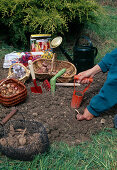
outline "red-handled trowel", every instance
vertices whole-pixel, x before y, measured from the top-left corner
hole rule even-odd
[[[31,87],[31,91],[34,93],[41,93],[42,95],[42,90],[41,86],[37,86],[35,75],[33,67],[33,64],[31,60],[30,61],[29,59],[28,64],[31,74],[33,81],[34,87]]]

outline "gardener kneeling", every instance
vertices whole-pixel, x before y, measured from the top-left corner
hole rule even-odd
[[[98,116],[104,111],[108,110],[109,109],[116,104],[117,104],[117,48],[110,53],[107,53],[102,59],[99,63],[92,68],[85,71],[79,73],[79,78],[78,83],[89,83],[88,80],[88,79],[83,80],[83,78],[95,77],[94,76],[94,75],[102,71],[104,73],[108,71],[107,79],[104,84],[102,88],[100,90],[99,94],[98,94],[92,98],[89,104],[85,109],[83,115],[79,114],[77,114],[77,120],[91,120],[93,117]],[[114,119],[114,123],[116,128],[117,128],[117,114]]]

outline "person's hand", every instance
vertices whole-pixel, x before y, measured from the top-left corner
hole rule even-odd
[[[89,83],[89,79],[87,78],[91,78],[95,75],[92,73],[92,69],[90,69],[79,73],[78,75],[79,77],[77,82],[80,83],[84,84]]]
[[[89,112],[87,108],[85,108],[83,115],[78,113],[76,116],[76,119],[81,121],[82,120],[90,120],[94,118],[94,115],[93,115]]]
[[[89,79],[86,78],[93,78],[95,74],[96,74],[101,71],[101,67],[100,69],[99,65],[95,65],[94,67],[85,71],[79,73],[78,75],[79,77],[77,82],[79,83],[86,84],[84,83],[89,83]]]

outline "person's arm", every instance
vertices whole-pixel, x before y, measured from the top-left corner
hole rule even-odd
[[[116,48],[111,52],[106,54],[98,64],[102,71],[105,72],[109,71],[110,68],[113,63],[117,58],[117,48]]]
[[[108,73],[107,79],[100,91],[99,94],[98,94],[91,99],[90,103],[87,107],[88,111],[95,116],[99,116],[100,114],[101,113],[109,109],[116,104],[117,104],[117,58],[114,63],[112,65]]]
[[[99,65],[98,64],[96,65],[92,68],[85,71],[81,72],[77,75],[79,75],[78,83],[85,83],[83,84],[88,83],[89,83],[89,80],[88,79],[84,80],[82,79],[85,78],[93,77],[93,76],[101,71],[102,71]]]
[[[83,78],[87,78],[92,77],[96,74],[100,72],[100,71],[105,72],[109,71],[110,68],[113,63],[114,63],[115,59],[117,59],[117,48],[115,49],[110,53],[107,53],[102,59],[99,63],[92,68],[85,71],[81,72],[77,75],[79,75],[79,78],[78,83],[89,83],[88,80],[82,80]]]

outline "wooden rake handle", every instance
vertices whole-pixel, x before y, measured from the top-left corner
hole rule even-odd
[[[32,60],[28,60],[28,64],[32,78],[34,81],[35,77],[35,74],[33,66]]]

